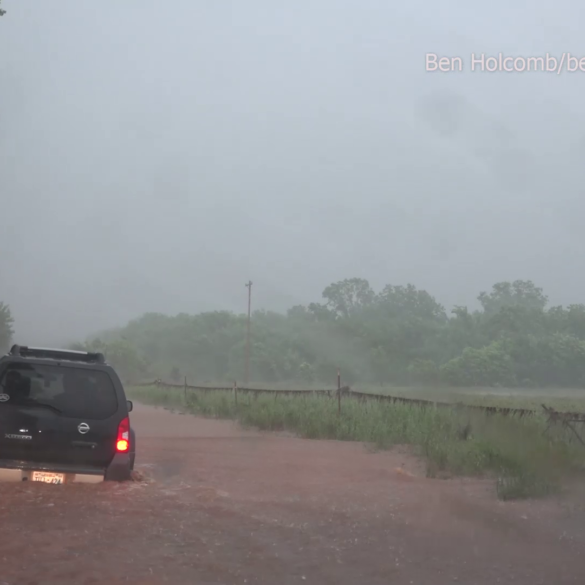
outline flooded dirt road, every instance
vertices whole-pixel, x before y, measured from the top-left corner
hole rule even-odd
[[[206,420],[137,405],[131,419],[138,436],[137,470],[144,480],[120,484],[78,485],[0,484],[0,585],[172,584],[176,585],[239,584],[286,585],[310,583],[321,585],[416,585],[573,584],[585,583],[585,505],[576,500],[509,503],[497,502],[492,482],[475,480],[429,480],[416,460],[398,450],[387,453],[369,453],[363,445],[328,441],[311,441],[265,433],[243,431],[230,422]]]

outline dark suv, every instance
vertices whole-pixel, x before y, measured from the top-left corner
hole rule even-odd
[[[105,362],[103,354],[19,346],[14,345],[8,354],[0,358],[0,481],[39,481],[47,483],[96,482],[106,480],[122,481],[128,479],[134,467],[136,436],[130,426],[129,413],[132,409],[132,402],[126,399],[122,383],[113,368]]]

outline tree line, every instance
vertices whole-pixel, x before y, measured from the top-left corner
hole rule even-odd
[[[324,289],[322,302],[291,307],[286,314],[257,310],[252,317],[251,377],[253,381],[267,383],[287,382],[333,384],[338,366],[342,369],[344,380],[351,384],[537,387],[585,387],[585,304],[547,307],[549,298],[531,281],[500,282],[478,296],[480,309],[473,311],[458,305],[449,312],[427,292],[412,285],[400,286],[388,285],[376,293],[366,279],[352,278],[333,283]],[[170,316],[149,313],[121,328],[77,346],[103,350],[128,379],[154,375],[179,381],[185,376],[200,383],[242,380],[244,370],[246,317],[225,311]]]
[[[352,278],[333,283],[324,289],[322,302],[291,307],[286,314],[258,310],[252,314],[251,380],[264,383],[333,384],[338,366],[348,384],[538,387],[585,387],[585,304],[547,307],[549,298],[531,281],[500,282],[478,296],[480,309],[472,311],[458,305],[449,312],[427,292],[412,285],[400,286],[388,285],[376,293],[366,279]],[[192,382],[207,383],[242,381],[245,364],[246,317],[223,310],[194,315],[182,314],[174,316],[148,313],[120,328],[72,345],[72,348],[102,351],[127,380],[137,380],[155,376],[180,381],[186,375]],[[13,338],[12,319],[9,307],[0,302],[0,347],[7,347]]]

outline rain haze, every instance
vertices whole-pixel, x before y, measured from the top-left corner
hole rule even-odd
[[[583,57],[584,9],[578,2],[517,2],[515,7],[498,0],[480,8],[465,1],[391,3],[379,1],[227,2],[129,0],[103,3],[56,0],[37,2],[3,0],[7,14],[0,22],[0,194],[3,220],[0,235],[0,288],[15,317],[16,339],[22,343],[60,343],[124,323],[148,311],[171,314],[222,309],[246,311],[246,280],[254,280],[254,307],[282,311],[295,304],[318,301],[325,285],[344,278],[365,277],[376,290],[386,284],[413,284],[430,292],[444,305],[474,305],[478,293],[498,281],[526,278],[543,287],[553,305],[580,302],[585,298],[585,278],[580,272],[585,236],[582,228],[585,137],[581,112],[585,72],[535,73],[469,71],[471,53],[530,57],[567,52]],[[464,71],[446,73],[425,71],[425,54],[462,57]]]
[[[0,583],[59,583],[322,585],[575,584],[585,575],[585,370],[584,179],[585,5],[574,0],[505,2],[352,0],[122,0],[0,0],[0,526]]]

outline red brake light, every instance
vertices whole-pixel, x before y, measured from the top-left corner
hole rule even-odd
[[[127,452],[129,449],[129,434],[130,426],[129,419],[130,418],[126,417],[119,423],[116,444],[116,452]]]

